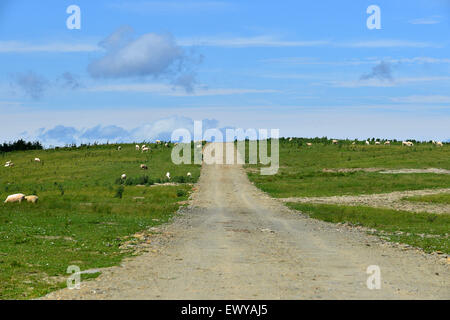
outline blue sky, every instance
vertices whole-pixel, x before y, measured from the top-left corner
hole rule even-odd
[[[245,128],[279,128],[282,136],[326,136],[338,138],[358,138],[377,137],[446,140],[450,138],[450,0],[378,1],[136,1],[3,1],[0,5],[0,112],[0,141],[23,137],[31,139],[36,138],[54,144],[87,140],[154,139],[194,120],[211,119],[219,126],[233,126]],[[81,30],[69,30],[66,26],[66,8],[73,3],[81,8]],[[381,30],[369,30],[366,25],[368,6],[375,4],[381,8]]]

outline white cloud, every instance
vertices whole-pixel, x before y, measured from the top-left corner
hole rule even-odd
[[[266,59],[260,60],[261,62],[266,63],[279,63],[293,65],[321,65],[344,66],[362,65],[369,64],[374,64],[378,63],[382,61],[393,63],[423,64],[446,64],[450,63],[450,58],[441,58],[429,57],[421,56],[423,57],[401,58],[394,58],[388,57],[378,58],[356,59],[345,60],[339,61],[323,61],[316,58],[310,57],[286,57]]]
[[[93,78],[122,78],[163,77],[171,79],[172,83],[183,88],[188,92],[192,92],[196,83],[194,67],[202,62],[203,57],[186,51],[176,44],[175,40],[171,34],[164,34],[148,33],[138,37],[134,37],[134,32],[132,28],[128,26],[122,26],[98,44],[106,49],[106,54],[90,63],[88,67],[88,71]]]
[[[122,39],[115,39],[113,45],[109,44],[111,38],[116,38],[116,34],[120,32],[119,38],[123,34],[120,28],[101,43],[108,43],[105,47],[108,51],[104,56],[92,62],[88,67],[89,73],[94,77],[116,78],[142,76],[152,75],[157,76],[168,71],[170,66],[183,58],[183,51],[176,45],[173,36],[160,34],[148,33],[117,48],[116,45]]]
[[[427,42],[423,42],[404,40],[392,40],[387,39],[383,40],[360,41],[352,42],[348,42],[338,43],[337,46],[355,48],[384,48],[403,47],[416,48],[435,47],[439,47],[441,46],[431,43]]]
[[[197,13],[200,12],[218,10],[222,11],[223,10],[232,7],[232,4],[228,2],[218,1],[149,1],[131,1],[127,2],[117,3],[110,4],[110,6],[117,9],[129,11],[137,13],[153,13],[151,14],[160,13],[164,13],[164,12],[173,14],[175,12],[182,13],[186,13],[186,11],[193,11]]]
[[[445,103],[450,103],[450,96],[436,95],[410,95],[412,96],[399,97],[395,97],[391,98],[391,101],[395,102],[404,103],[422,103],[426,104]]]
[[[229,38],[211,37],[201,37],[180,39],[178,44],[185,46],[202,46],[225,47],[298,47],[312,47],[330,44],[328,41],[319,40],[309,41],[303,41],[281,40],[271,36],[256,36],[254,37],[233,37]]]
[[[164,84],[154,83],[139,83],[135,84],[124,84],[106,85],[96,86],[86,89],[87,91],[94,92],[129,92],[152,93],[167,96],[204,96],[227,95],[258,93],[273,93],[278,92],[277,90],[267,89],[256,89],[234,88],[222,88],[210,89],[203,87],[198,88],[192,93],[187,93],[187,92]]]
[[[393,81],[384,81],[377,79],[372,79],[361,81],[327,81],[321,84],[329,85],[335,87],[353,88],[366,87],[393,87],[410,84],[411,83],[429,82],[440,81],[449,81],[450,77],[441,76],[443,77],[407,77],[394,79]]]
[[[427,25],[436,24],[440,23],[440,19],[439,21],[440,16],[432,16],[434,17],[420,18],[414,19],[409,21],[410,24],[423,25]]]
[[[0,41],[0,53],[22,53],[45,52],[67,53],[80,52],[89,52],[98,51],[102,48],[96,45],[85,43],[55,43],[33,44],[24,42],[16,41]]]
[[[420,48],[429,47],[438,47],[440,46],[429,42],[424,42],[404,40],[395,40],[390,39],[366,41],[341,41],[319,40],[286,40],[270,35],[259,35],[261,36],[245,37],[224,37],[220,36],[212,37],[195,37],[179,39],[179,44],[185,46],[204,46],[240,48],[247,47],[316,47],[320,46],[335,47],[362,48],[381,48],[404,47]]]

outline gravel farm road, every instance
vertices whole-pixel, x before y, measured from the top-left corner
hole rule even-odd
[[[259,190],[249,181],[241,165],[203,165],[201,175],[188,207],[181,209],[172,222],[159,228],[146,252],[139,256],[126,259],[120,266],[103,269],[101,275],[94,280],[83,282],[79,290],[64,289],[49,294],[43,299],[450,299],[450,279],[449,264],[444,263],[436,256],[422,253],[418,250],[395,247],[361,231],[308,218],[300,213],[289,209]],[[381,289],[368,289],[366,282],[369,276],[366,272],[369,265],[377,265],[381,272]]]

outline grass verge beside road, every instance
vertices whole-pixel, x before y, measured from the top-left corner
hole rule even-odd
[[[334,223],[348,223],[365,227],[376,229],[375,234],[389,241],[403,243],[416,247],[422,248],[425,252],[431,252],[440,251],[450,255],[450,241],[449,237],[450,223],[450,216],[426,213],[416,213],[387,209],[359,206],[341,206],[337,205],[288,203],[287,206],[293,209],[300,211],[312,218]]]

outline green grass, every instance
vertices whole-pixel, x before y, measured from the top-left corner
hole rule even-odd
[[[366,146],[360,142],[352,146],[350,141],[345,141],[333,146],[328,139],[303,139],[297,138],[290,142],[285,139],[280,139],[280,168],[277,174],[272,176],[262,176],[255,169],[260,165],[247,165],[249,179],[254,182],[256,186],[274,197],[317,196],[348,195],[368,194],[407,190],[416,190],[430,188],[443,188],[450,187],[450,175],[425,173],[421,174],[383,174],[375,172],[323,172],[323,169],[356,168],[386,168],[390,169],[409,168],[437,168],[450,169],[450,145],[446,144],[442,147],[437,147],[429,143],[423,143],[417,144],[413,147],[404,147],[398,143],[394,143],[390,146],[378,145]],[[309,147],[305,145],[309,140],[314,144]]]
[[[153,151],[147,154],[136,151],[133,145],[122,145],[122,150],[117,152],[117,144],[55,150],[16,152],[3,155],[3,161],[12,160],[16,165],[11,168],[0,167],[0,199],[5,199],[7,195],[20,192],[26,194],[38,194],[39,200],[38,204],[22,203],[0,203],[0,299],[27,299],[41,296],[51,291],[65,286],[67,266],[76,264],[83,270],[117,265],[124,257],[132,253],[118,249],[126,237],[151,226],[169,221],[179,207],[179,202],[187,199],[192,186],[186,183],[175,186],[142,186],[117,184],[117,179],[124,172],[132,180],[146,175],[152,182],[164,182],[165,173],[169,171],[172,177],[185,177],[188,171],[192,173],[192,179],[184,182],[195,182],[200,174],[200,167],[196,165],[173,165],[170,159],[171,149],[152,145]],[[140,163],[146,163],[149,169],[144,171],[139,168]],[[29,161],[37,156],[42,160],[41,164]],[[82,279],[92,278],[99,274],[82,275]],[[117,196],[122,187],[121,197]]]
[[[450,242],[448,237],[450,228],[450,216],[426,213],[416,213],[386,209],[358,206],[342,206],[336,205],[314,204],[287,203],[289,207],[302,212],[313,218],[334,223],[350,223],[354,225],[360,225],[369,228],[373,228],[377,230],[376,234],[389,241],[403,243],[422,248],[425,252],[441,251],[448,254],[450,253]]]
[[[438,204],[450,204],[450,193],[443,193],[442,194],[426,195],[422,196],[418,196],[406,197],[402,199],[405,200],[415,202],[422,202]]]

